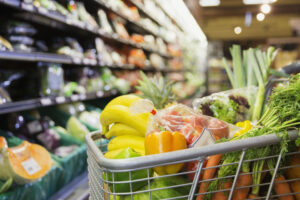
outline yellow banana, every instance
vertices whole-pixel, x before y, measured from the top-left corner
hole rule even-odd
[[[109,139],[110,138],[113,136],[128,135],[133,135],[140,136],[144,137],[146,135],[129,126],[125,124],[119,123],[115,123],[115,124],[111,126],[109,130],[105,135],[105,137]]]
[[[116,105],[122,105],[128,107],[134,102],[138,100],[143,99],[133,94],[129,94],[127,95],[122,95],[118,97],[115,98],[108,103],[104,109],[105,109],[111,106]]]
[[[126,149],[127,148],[120,148],[122,149],[118,149],[106,152],[104,156],[104,157],[109,159],[113,159],[122,151]],[[135,150],[135,151],[139,153],[143,156],[145,155],[145,149],[132,148]]]
[[[124,135],[113,138],[110,142],[109,142],[107,147],[108,151],[109,152],[114,150],[121,149],[129,147],[135,149],[140,149],[144,150],[145,149],[144,144],[145,139],[144,137],[129,135]]]
[[[131,114],[128,107],[120,105],[113,105],[109,107],[103,110],[103,111],[100,115],[100,120],[102,127],[102,134],[105,134],[104,135],[108,132],[108,128],[110,124],[115,123],[122,123],[135,129],[143,134],[145,134],[147,126],[148,121],[149,113],[135,114]]]

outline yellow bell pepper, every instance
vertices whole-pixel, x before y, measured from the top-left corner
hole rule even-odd
[[[247,120],[243,122],[238,122],[237,121],[236,126],[243,128],[241,129],[237,132],[234,134],[234,137],[241,135],[249,131],[252,127],[252,125],[250,121],[248,120]]]
[[[172,133],[168,131],[164,131],[160,132],[154,132],[148,135],[147,136],[145,140],[145,151],[146,155],[157,154],[161,153],[174,151],[184,149],[188,148],[187,147],[186,140],[184,136],[184,135],[179,132],[174,132]],[[180,164],[175,164],[171,165],[156,167],[154,168],[155,172],[159,175],[163,175],[176,173],[180,171],[185,163],[178,163]]]

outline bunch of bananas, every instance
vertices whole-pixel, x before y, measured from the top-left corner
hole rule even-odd
[[[135,95],[130,94],[128,95],[124,95],[117,97],[108,103],[104,109],[100,116],[100,121],[102,125],[102,133],[107,138],[115,137],[108,144],[108,151],[105,155],[106,158],[114,158],[119,153],[126,148],[129,147],[142,154],[145,155],[144,143],[147,126],[150,113],[144,113],[132,112],[130,108],[131,105],[136,102],[143,99]]]

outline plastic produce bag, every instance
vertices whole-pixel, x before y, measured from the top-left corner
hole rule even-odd
[[[41,83],[40,94],[43,96],[58,96],[63,94],[64,82],[64,73],[62,68],[61,65],[57,64],[49,63],[50,64],[39,63],[39,69],[42,79]]]
[[[224,122],[215,118],[199,114],[194,111],[190,108],[184,105],[180,104],[176,104],[165,109],[160,110],[153,116],[148,125],[147,134],[157,131],[165,130],[173,132],[177,131],[181,133],[186,137],[187,145],[191,147],[197,140],[203,132],[204,128],[210,131],[216,140],[222,138],[227,138],[229,135],[229,126]]]
[[[195,111],[200,111],[200,113],[220,119],[229,123],[234,123],[238,121],[243,121],[250,118],[255,100],[255,98],[257,91],[257,87],[247,87],[249,88],[234,89],[223,92],[215,93],[209,96],[193,100],[193,107]]]

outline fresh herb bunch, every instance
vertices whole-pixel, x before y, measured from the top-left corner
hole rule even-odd
[[[245,160],[256,158],[262,158],[274,153],[274,151],[269,148],[276,149],[280,149],[283,153],[287,152],[289,139],[287,131],[291,129],[296,129],[300,127],[300,73],[293,76],[289,79],[289,82],[274,89],[272,94],[269,99],[269,104],[265,112],[254,128],[240,136],[229,139],[223,139],[219,141],[222,142],[231,141],[275,133],[282,139],[281,145],[273,145],[273,147],[269,146],[247,150],[245,156]],[[261,177],[259,171],[262,171],[265,161],[264,159],[259,161],[255,161],[252,166],[253,178],[253,184],[259,184]],[[237,165],[221,166],[218,172],[218,177],[224,177],[236,174]],[[231,153],[227,153],[223,155],[223,165],[230,163],[239,162],[241,156],[241,152],[235,152]],[[220,181],[218,180],[211,182],[208,191],[216,191],[220,185]],[[259,192],[259,187],[254,187],[252,193],[256,196]],[[300,145],[300,132],[299,137],[296,141],[296,145]],[[211,195],[206,195],[206,199],[210,199]],[[242,171],[246,172],[247,170],[242,168]],[[270,163],[266,163],[270,166]]]

